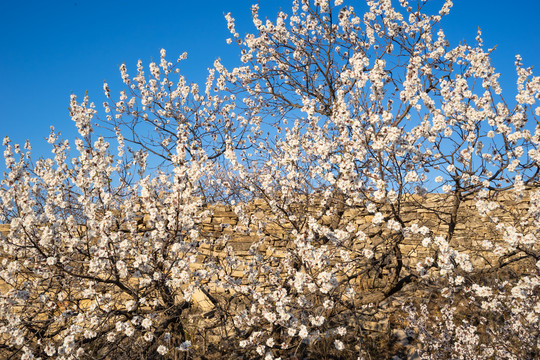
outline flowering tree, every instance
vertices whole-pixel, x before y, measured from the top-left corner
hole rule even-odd
[[[252,6],[255,33],[240,37],[230,14],[226,15],[231,39],[240,49],[242,65],[229,70],[216,60],[203,92],[176,73],[178,65],[168,62],[162,50],[160,64],[151,63],[148,77],[140,63],[133,79],[122,65],[120,69],[126,88],[116,102],[105,84],[104,124],[115,131],[119,149],[93,134],[92,119],[97,114],[92,103],[71,101],[71,115],[81,134],[75,143],[78,156],[71,158],[68,143],[51,134],[54,157],[32,163],[28,154],[5,139],[7,173],[1,187],[2,220],[11,224],[9,233],[2,237],[0,321],[3,344],[1,350],[19,357],[105,358],[115,356],[177,357],[211,350],[195,330],[206,328],[214,350],[251,357],[283,358],[328,352],[345,359],[365,355],[366,323],[400,310],[424,358],[532,358],[539,355],[540,207],[539,173],[540,109],[534,105],[540,97],[540,79],[516,57],[517,93],[514,101],[505,101],[490,56],[478,34],[475,45],[450,46],[440,25],[453,3],[447,0],[436,13],[424,9],[424,1],[412,6],[404,0],[395,9],[389,0],[369,1],[363,16],[341,1],[293,1],[291,14],[279,13],[275,22],[260,20],[258,5]],[[207,205],[220,201],[232,206],[239,222],[220,234],[206,232],[202,223],[213,211]],[[214,320],[195,324],[190,316],[193,293],[204,292],[214,305]],[[237,255],[229,243],[239,233],[254,239],[247,257]],[[152,175],[146,168],[147,156],[156,156],[165,163]],[[224,246],[223,256],[202,256],[203,246]],[[469,220],[475,217],[483,224],[483,235],[475,234]],[[404,246],[413,242],[426,256],[415,256]],[[507,209],[507,200],[528,205]],[[414,301],[413,294],[424,295],[424,301]]]
[[[91,144],[89,123],[94,112],[86,107],[87,103],[78,104],[73,96],[70,110],[83,138],[75,141],[79,156],[68,159],[69,144],[51,133],[48,141],[53,145],[54,159],[42,159],[32,165],[19,147],[4,139],[6,165],[9,171],[2,184],[2,217],[10,222],[10,230],[2,239],[2,295],[1,300],[2,348],[15,356],[23,358],[86,358],[107,358],[120,355],[127,357],[137,353],[168,353],[171,344],[183,349],[189,346],[185,330],[179,320],[190,305],[191,294],[197,286],[198,272],[187,273],[187,266],[195,261],[196,221],[204,212],[189,182],[200,176],[199,162],[182,163],[180,147],[173,161],[175,167],[174,174],[137,178],[137,170],[144,169],[144,159],[134,158],[129,160],[123,159],[124,146],[120,135],[117,155],[113,155],[102,136]]]

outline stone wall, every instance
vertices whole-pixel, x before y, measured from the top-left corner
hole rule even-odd
[[[430,194],[422,198],[412,198],[404,203],[399,211],[401,219],[406,225],[416,224],[420,227],[426,226],[430,231],[429,237],[441,236],[448,238],[450,225],[454,226],[449,244],[457,250],[468,253],[473,261],[474,265],[485,266],[499,259],[482,244],[486,240],[491,241],[494,246],[505,241],[505,232],[497,228],[497,224],[513,225],[518,232],[525,234],[533,232],[538,236],[538,229],[531,228],[531,224],[522,222],[521,217],[526,217],[529,206],[529,197],[516,199],[513,193],[507,192],[492,200],[498,207],[485,216],[479,214],[477,202],[472,200],[461,202],[456,217],[451,225],[452,219],[453,198],[438,194]],[[282,257],[290,245],[292,226],[270,210],[270,205],[260,200],[248,205],[247,212],[252,214],[250,221],[241,220],[231,206],[221,205],[207,206],[212,215],[201,222],[204,236],[217,240],[212,246],[202,246],[204,254],[225,255],[224,248],[219,246],[219,239],[227,238],[227,243],[233,249],[236,256],[249,256],[249,248],[263,236],[265,240],[257,249],[267,256]],[[362,209],[344,209],[341,214],[321,215],[318,220],[321,224],[336,229],[343,229],[350,224],[369,235],[365,241],[360,241],[355,245],[360,250],[364,248],[376,248],[389,236],[397,233],[385,227],[374,226],[372,222],[374,215]],[[406,265],[413,265],[427,257],[433,255],[433,250],[421,244],[426,235],[406,232],[399,245]],[[315,214],[319,209],[314,207],[307,209],[308,213]],[[386,215],[390,212],[390,208],[383,208],[381,212]]]
[[[243,204],[245,212],[250,216],[241,218],[230,205],[209,205],[205,207],[210,215],[200,222],[201,233],[199,247],[200,254],[197,263],[193,264],[193,268],[204,268],[208,260],[217,261],[233,256],[241,259],[239,266],[230,270],[228,274],[234,279],[241,281],[245,280],[243,263],[253,262],[254,253],[263,257],[265,264],[278,264],[290,251],[294,251],[292,228],[280,214],[281,210],[271,209],[270,205],[261,199],[248,204]],[[505,241],[505,234],[497,229],[497,223],[510,224],[523,234],[532,233],[539,237],[539,229],[519,220],[529,212],[529,197],[516,200],[512,193],[504,193],[495,200],[499,207],[492,212],[489,217],[479,215],[476,201],[466,201],[461,203],[454,222],[455,227],[450,244],[458,250],[467,253],[475,266],[488,267],[497,263],[498,257],[493,257],[493,251],[489,251],[481,244],[486,240],[491,240],[495,244]],[[289,206],[298,216],[314,215],[320,224],[330,229],[343,229],[353,223],[355,230],[363,230],[368,236],[364,241],[355,240],[353,247],[360,252],[366,248],[376,250],[374,260],[394,242],[389,240],[398,233],[385,227],[378,227],[371,224],[375,215],[361,208],[348,208],[331,204],[322,214],[320,206],[297,207]],[[425,226],[431,230],[430,236],[447,236],[449,232],[449,222],[451,211],[455,205],[451,198],[436,193],[422,197],[412,197],[403,202],[399,212],[402,221],[409,226],[416,223],[418,228]],[[428,256],[434,256],[434,250],[421,244],[425,235],[407,232],[399,241],[399,247],[403,261],[402,277]],[[367,294],[384,286],[393,269],[381,268],[379,272],[368,270],[363,277],[357,279],[358,290]],[[224,289],[208,285],[210,293],[201,289],[193,295],[194,308],[199,310],[204,314],[213,314],[217,299]],[[383,333],[389,329],[389,321],[387,317],[379,318],[364,320],[363,329]],[[141,217],[139,226],[142,231],[147,225],[147,219]],[[0,224],[0,232],[7,233],[10,225]],[[381,212],[388,213],[391,209],[382,207]],[[392,306],[398,306],[401,302],[397,298]],[[259,280],[265,285],[264,278]],[[0,291],[4,288],[0,282]],[[423,297],[422,293],[414,296]],[[494,216],[498,218],[495,223]]]
[[[286,256],[292,245],[292,226],[282,215],[280,210],[272,209],[268,203],[262,200],[256,200],[251,203],[242,205],[249,216],[240,218],[232,207],[227,205],[206,205],[210,215],[201,221],[200,253],[199,266],[204,261],[204,257],[210,256],[222,258],[232,255],[241,258],[250,258],[254,253],[249,251],[254,245],[257,253],[277,261]],[[509,224],[524,234],[534,232],[536,236],[540,236],[538,229],[531,228],[531,224],[522,222],[520,218],[527,215],[529,204],[529,196],[517,200],[512,192],[505,192],[492,201],[499,206],[487,216],[481,216],[478,212],[476,201],[469,200],[460,203],[455,220],[450,245],[457,250],[467,252],[475,266],[488,266],[499,260],[482,245],[486,239],[496,243],[505,241],[505,232],[497,229],[497,224]],[[300,203],[296,208],[288,204],[289,210],[299,216],[313,215],[320,224],[330,229],[344,229],[353,223],[355,231],[360,230],[367,234],[367,239],[354,242],[355,249],[361,252],[364,248],[380,250],[389,245],[388,239],[400,232],[372,225],[374,215],[361,208],[348,208],[334,204],[326,207],[327,211],[321,213],[320,205],[310,205],[302,208]],[[406,225],[417,224],[418,228],[425,226],[430,230],[430,236],[448,236],[452,209],[455,205],[451,197],[438,194],[429,194],[423,197],[412,196],[402,203],[398,211],[400,218]],[[404,237],[398,241],[404,266],[413,267],[428,256],[433,256],[434,252],[430,247],[421,246],[425,235],[405,232]],[[10,225],[0,224],[0,232],[7,233]],[[241,278],[243,274],[241,270],[237,269],[230,275]],[[387,207],[378,209],[385,215],[390,214],[391,209]],[[146,219],[141,219],[143,229]]]

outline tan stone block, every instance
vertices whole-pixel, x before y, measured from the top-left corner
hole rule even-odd
[[[237,219],[229,218],[223,218],[221,221],[221,225],[236,225],[237,223]]]
[[[216,205],[214,205],[210,208],[215,212],[227,212],[231,211],[230,207],[226,205],[220,204]]]
[[[201,222],[201,224],[210,224],[212,221],[212,217],[208,217],[204,218]]]
[[[207,312],[214,309],[214,305],[210,299],[209,299],[200,289],[193,294],[192,298],[193,304],[197,307],[199,307],[202,311]]]
[[[10,225],[8,224],[0,224],[0,233],[6,234],[9,233],[10,229]]]
[[[244,271],[240,270],[234,270],[231,274],[232,277],[237,278],[243,278],[244,276]]]

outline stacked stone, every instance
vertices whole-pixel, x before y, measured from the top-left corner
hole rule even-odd
[[[264,200],[256,200],[248,204],[243,204],[245,212],[250,216],[240,219],[231,206],[222,204],[207,205],[205,210],[209,210],[209,216],[200,222],[201,231],[198,263],[193,267],[202,268],[209,261],[222,261],[233,256],[239,259],[238,266],[230,269],[229,276],[242,280],[245,270],[242,266],[252,260],[255,253],[275,263],[286,257],[292,245],[291,235],[292,227],[282,224],[271,211],[269,206]],[[479,216],[475,201],[461,202],[453,236],[449,244],[456,250],[466,252],[475,266],[488,266],[494,263],[498,258],[481,244],[486,240],[490,240],[495,246],[504,240],[504,234],[496,229],[497,223],[505,223],[514,224],[519,231],[527,232],[529,224],[517,221],[527,212],[530,200],[526,197],[517,200],[512,192],[501,193],[495,201],[500,205],[488,216]],[[414,195],[404,201],[399,214],[407,224],[416,223],[419,227],[426,226],[434,232],[430,236],[447,235],[449,230],[448,219],[453,206],[452,199],[440,194],[428,194],[423,197]],[[340,215],[330,214],[322,214],[319,218],[321,224],[332,228],[338,226],[343,228],[352,223],[357,230],[362,230],[370,236],[381,230],[377,236],[368,237],[365,241],[354,244],[355,250],[360,251],[364,248],[374,248],[383,243],[392,233],[389,229],[376,227],[372,225],[373,215],[362,209],[344,209]],[[414,268],[417,263],[435,254],[431,248],[422,246],[423,234],[406,234],[399,246],[405,268]],[[305,212],[316,214],[321,211],[315,206],[310,206]],[[9,230],[9,225],[0,224],[0,232],[6,234]],[[141,214],[141,225],[144,229],[144,218]]]

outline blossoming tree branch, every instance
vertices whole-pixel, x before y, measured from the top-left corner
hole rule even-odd
[[[52,129],[48,139],[54,156],[35,158],[28,143],[22,146],[3,139],[6,170],[0,186],[0,220],[6,228],[0,236],[0,357],[16,359],[178,359],[214,355],[249,358],[281,359],[329,356],[336,358],[377,358],[367,345],[372,332],[366,324],[388,316],[406,332],[417,353],[426,359],[531,359],[540,356],[540,233],[540,106],[540,79],[516,56],[517,85],[512,94],[504,94],[480,32],[473,43],[450,46],[440,20],[449,14],[453,1],[360,1],[294,0],[288,13],[280,12],[274,20],[262,20],[257,5],[252,6],[253,32],[242,37],[236,30],[233,16],[226,14],[231,46],[238,48],[241,66],[228,68],[216,60],[204,84],[188,83],[179,70],[186,54],[171,62],[162,49],[159,63],[119,68],[124,87],[116,96],[105,83],[106,102],[97,107],[89,98],[71,97],[70,115],[80,134],[74,141],[64,140]],[[208,230],[220,207],[228,207],[236,221]],[[240,235],[253,243],[241,255],[233,243]],[[470,227],[474,218],[486,232]],[[204,312],[197,298],[209,304]],[[415,251],[403,250],[413,242]]]

